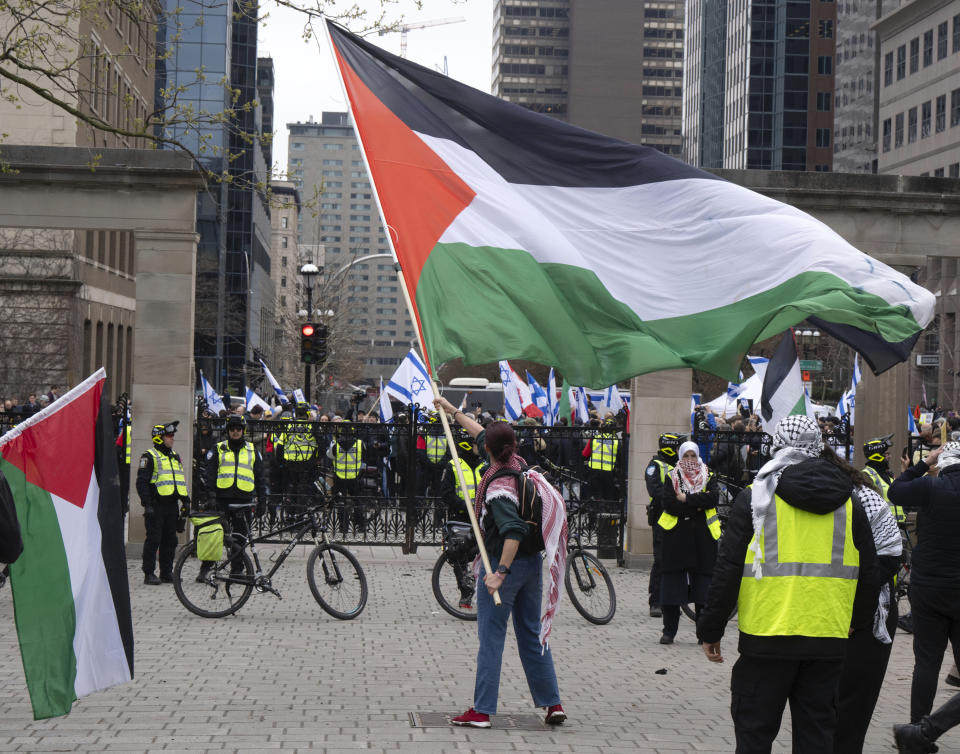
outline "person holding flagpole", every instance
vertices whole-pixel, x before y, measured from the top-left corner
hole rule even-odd
[[[550,565],[547,609],[541,619],[541,553],[522,550],[530,525],[519,517],[516,480],[511,474],[525,469],[522,460],[516,453],[516,435],[508,423],[496,422],[487,429],[457,409],[444,397],[436,397],[433,403],[438,410],[447,412],[475,440],[491,463],[478,485],[474,506],[478,521],[482,522],[483,539],[490,559],[491,570],[482,579],[486,589],[479,589],[477,597],[479,645],[473,707],[450,721],[456,726],[491,728],[490,716],[496,714],[503,651],[508,619],[512,613],[515,636],[525,675],[535,706],[547,708],[545,723],[552,725],[562,724],[567,719],[561,703],[552,654],[547,640],[558,603],[565,562],[567,529],[563,499],[537,472],[529,472],[543,503],[542,532],[547,561]],[[498,590],[503,604],[495,607],[492,596]]]

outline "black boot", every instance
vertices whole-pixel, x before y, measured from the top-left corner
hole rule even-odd
[[[161,584],[161,580],[153,573],[145,573],[144,578],[144,584],[149,585],[157,585]]]
[[[920,724],[904,724],[893,726],[895,744],[900,754],[925,754],[938,750],[935,745],[924,733]]]

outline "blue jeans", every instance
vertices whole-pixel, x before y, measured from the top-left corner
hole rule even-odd
[[[541,598],[541,555],[517,556],[511,564],[511,573],[507,575],[499,592],[503,604],[497,607],[482,581],[477,586],[478,630],[479,644],[473,709],[482,714],[496,715],[502,658],[508,619],[511,613],[521,661],[535,706],[546,707],[561,703],[551,652],[547,650],[542,653],[539,641]],[[499,563],[491,558],[491,566],[495,571]]]

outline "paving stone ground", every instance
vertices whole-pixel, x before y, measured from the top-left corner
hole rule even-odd
[[[647,617],[647,571],[611,568],[618,599],[617,617],[607,627],[588,624],[564,598],[555,624],[552,644],[568,723],[560,728],[537,730],[475,730],[411,727],[409,712],[461,712],[471,705],[476,644],[475,624],[462,622],[440,611],[429,586],[436,549],[422,547],[415,556],[403,556],[396,548],[356,548],[371,585],[367,610],[356,621],[340,622],[323,612],[310,593],[305,576],[306,547],[289,559],[274,579],[284,598],[255,594],[236,616],[214,621],[196,617],[180,606],[171,586],[143,586],[138,561],[129,561],[135,636],[135,678],[131,683],[80,699],[68,717],[33,721],[19,656],[9,587],[0,591],[0,751],[141,752],[389,751],[432,752],[698,752],[730,752],[735,747],[729,713],[729,673],[736,655],[736,627],[727,632],[724,665],[708,664],[697,644],[691,623],[684,618],[675,645],[659,646],[660,620]],[[912,655],[909,635],[898,635],[865,752],[892,752],[891,725],[908,717]],[[520,715],[534,713],[510,631],[505,657],[499,711]],[[940,740],[943,754],[960,753],[960,729]],[[790,724],[788,711],[774,751],[790,751]],[[939,691],[937,705],[949,698],[950,686]]]

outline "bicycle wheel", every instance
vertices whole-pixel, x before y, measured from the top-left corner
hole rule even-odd
[[[432,588],[437,601],[446,612],[462,620],[477,621],[476,581],[473,575],[470,561],[460,562],[451,559],[449,550],[445,550],[439,557],[432,571]]]
[[[207,618],[220,618],[234,613],[247,602],[253,590],[254,571],[252,562],[245,549],[241,549],[232,556],[227,554],[218,561],[201,561],[197,559],[195,542],[191,542],[182,549],[175,562],[173,573],[175,593],[183,605],[194,614]],[[243,570],[231,576],[231,566],[239,561]]]
[[[566,590],[576,610],[586,619],[594,624],[603,625],[611,622],[616,610],[616,597],[612,582],[605,568],[596,557],[582,550],[577,550],[569,554],[566,566],[565,581]]]
[[[308,582],[313,595],[323,609],[333,617],[343,620],[349,620],[358,616],[363,610],[367,602],[368,590],[365,575],[356,557],[343,546],[336,544],[324,543],[315,548],[308,557],[307,570]]]

